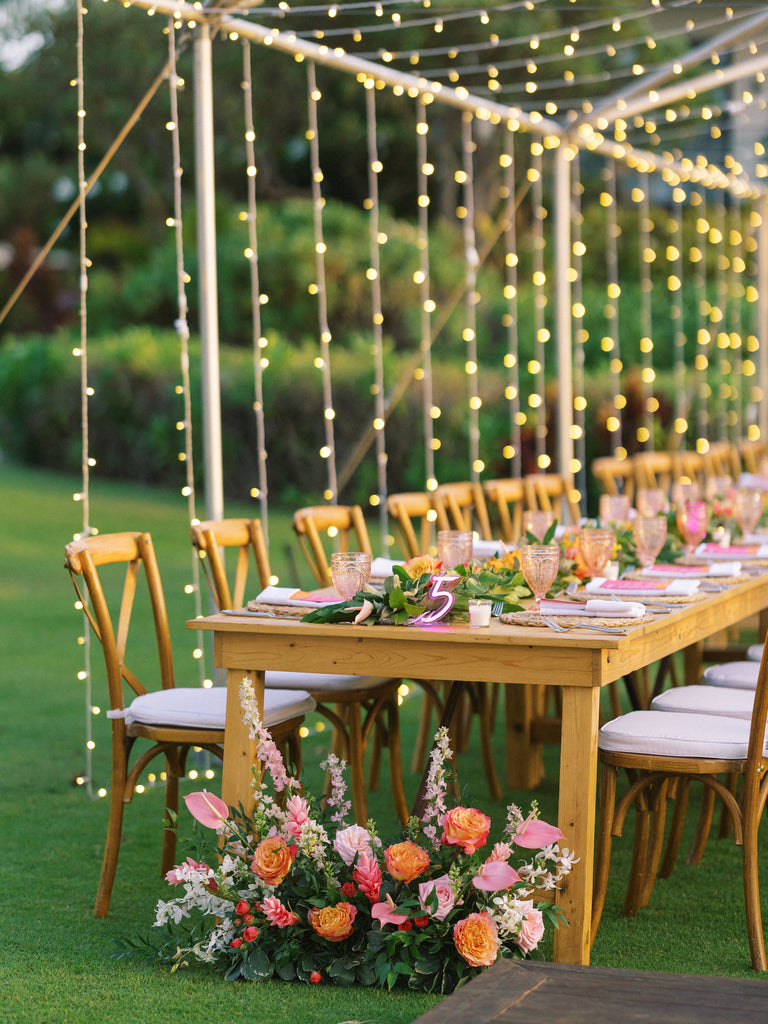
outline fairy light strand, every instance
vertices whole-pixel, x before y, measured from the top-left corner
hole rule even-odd
[[[522,423],[520,397],[519,320],[518,297],[518,253],[516,223],[517,209],[515,179],[515,137],[512,131],[506,130],[502,136],[503,151],[500,157],[502,172],[502,193],[505,203],[503,234],[505,275],[504,291],[506,302],[506,352],[504,356],[507,383],[505,390],[509,413],[509,443],[506,447],[504,453],[509,462],[509,476],[514,477],[523,476],[522,459]]]
[[[435,453],[439,448],[439,441],[435,438],[434,425],[439,415],[439,410],[434,404],[431,354],[432,346],[432,314],[436,305],[431,296],[429,230],[429,182],[434,169],[428,158],[428,136],[429,126],[426,103],[420,98],[417,105],[416,137],[417,145],[417,242],[419,253],[419,269],[416,276],[420,298],[420,346],[421,364],[418,374],[421,378],[424,440],[425,486],[429,492],[438,486],[435,471]]]
[[[582,230],[583,219],[580,200],[582,188],[579,175],[579,156],[577,150],[573,158],[571,181],[571,265],[573,272],[572,298],[573,378],[573,426],[576,434],[574,446],[574,452],[579,465],[575,481],[578,491],[583,495],[587,494],[586,423],[587,407],[585,369],[585,354],[587,335],[585,324],[585,309],[583,293],[583,252]]]
[[[620,294],[618,248],[619,230],[617,214],[616,171],[615,160],[608,159],[604,169],[604,188],[599,199],[605,210],[606,252],[606,294],[605,311],[608,333],[603,339],[603,351],[609,355],[612,409],[607,426],[612,436],[613,456],[620,457],[624,449],[623,426],[623,411],[625,403],[621,381],[623,369],[620,344],[619,305]]]
[[[308,126],[307,135],[310,145],[313,217],[315,241],[315,284],[320,340],[320,355],[316,363],[321,371],[323,392],[325,444],[320,453],[327,463],[327,488],[323,497],[331,504],[337,500],[338,492],[334,430],[335,411],[333,407],[330,352],[332,335],[329,326],[328,318],[324,255],[326,247],[323,237],[323,221],[322,214],[324,203],[321,187],[322,177],[319,155],[318,106],[321,95],[317,87],[315,61],[307,61],[308,103]]]
[[[551,459],[547,452],[548,431],[545,382],[546,352],[548,337],[545,313],[547,305],[546,276],[544,265],[544,256],[546,245],[544,225],[548,214],[544,204],[543,191],[543,145],[538,141],[534,141],[531,146],[532,158],[528,176],[532,182],[533,208],[533,240],[534,262],[532,281],[534,302],[534,357],[529,368],[533,381],[533,388],[528,400],[535,417],[535,447],[536,463],[538,471],[545,471],[549,468]]]
[[[248,246],[246,252],[249,270],[252,319],[252,340],[254,383],[254,398],[253,407],[256,429],[258,468],[258,487],[250,493],[259,499],[260,516],[266,542],[269,546],[267,457],[264,399],[264,370],[269,363],[265,353],[268,346],[267,339],[263,336],[261,313],[262,297],[260,285],[258,236],[257,179],[258,172],[255,153],[256,132],[253,111],[252,44],[243,40],[243,79],[247,188],[247,210],[245,214],[248,232]]]
[[[672,448],[685,449],[690,403],[687,387],[686,340],[683,317],[683,249],[684,245],[683,222],[683,204],[686,199],[686,191],[677,184],[672,190],[672,210],[668,217],[667,272],[667,289],[669,297],[669,312],[673,335],[673,375],[675,387],[675,417],[671,439]]]
[[[640,325],[641,331],[640,346],[641,386],[641,420],[636,437],[641,450],[654,450],[654,386],[656,374],[654,366],[653,279],[652,269],[656,262],[657,256],[653,242],[652,231],[654,226],[651,219],[650,204],[650,177],[646,170],[641,174],[634,193],[638,208],[639,276],[640,298]]]
[[[473,116],[465,112],[462,116],[462,170],[457,176],[462,187],[464,201],[458,212],[463,228],[465,293],[463,338],[465,343],[464,362],[467,390],[467,415],[470,476],[473,481],[478,481],[484,465],[480,458],[480,429],[479,412],[481,405],[478,382],[477,307],[479,300],[477,275],[479,260],[476,244],[475,228],[474,169],[473,155],[475,146],[472,132]]]

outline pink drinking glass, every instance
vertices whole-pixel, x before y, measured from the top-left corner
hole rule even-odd
[[[706,533],[709,517],[709,507],[707,503],[702,501],[686,501],[677,508],[676,519],[678,528],[686,546],[686,550],[689,555],[694,553],[696,547],[703,539]]]
[[[529,609],[533,611],[539,611],[542,599],[554,582],[558,574],[560,558],[560,550],[558,545],[535,545],[531,544],[522,546],[520,552],[522,572],[533,594],[534,602]]]
[[[615,539],[614,533],[611,529],[593,528],[582,528],[577,535],[578,545],[582,560],[589,576],[593,578],[600,576],[613,555]]]
[[[667,534],[667,520],[665,515],[655,515],[653,516],[639,516],[635,518],[632,525],[633,535],[638,560],[643,569],[653,565],[664,545]]]

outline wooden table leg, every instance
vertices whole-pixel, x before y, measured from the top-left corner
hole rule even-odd
[[[587,687],[564,687],[562,721],[558,824],[566,838],[563,844],[579,859],[571,872],[564,880],[562,889],[556,894],[556,902],[563,909],[568,926],[561,926],[554,934],[554,961],[589,965],[591,942],[591,919],[597,788],[597,736],[599,725],[600,689]]]
[[[506,687],[505,700],[506,783],[509,789],[531,789],[539,785],[544,776],[542,744],[532,736],[532,724],[535,718],[541,715],[544,705],[545,687],[534,685],[510,685]]]
[[[228,806],[236,808],[241,804],[248,812],[252,808],[253,798],[251,787],[251,767],[256,761],[257,744],[249,738],[249,727],[244,723],[239,691],[241,682],[246,674],[252,680],[260,712],[263,718],[264,686],[264,671],[254,671],[246,673],[239,669],[227,671],[226,731],[222,771],[222,788],[221,797]]]

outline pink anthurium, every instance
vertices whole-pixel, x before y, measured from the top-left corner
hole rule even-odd
[[[534,817],[533,813],[525,819],[512,836],[513,842],[519,846],[529,849],[542,849],[566,838],[558,827],[550,825]]]
[[[521,880],[517,871],[504,861],[495,861],[489,860],[482,864],[477,874],[472,880],[472,885],[477,889],[487,891],[497,891],[510,888]]]
[[[399,925],[408,920],[408,915],[404,914],[396,913],[396,907],[390,895],[388,894],[385,902],[380,902],[373,905],[371,909],[371,914],[373,918],[379,920],[382,926],[388,923]]]
[[[214,829],[219,829],[222,824],[227,822],[229,815],[229,809],[224,801],[210,793],[203,791],[185,795],[185,802],[188,809],[194,818],[205,826]]]
[[[363,622],[364,620],[368,618],[373,610],[373,604],[367,600],[364,599],[361,607],[353,621],[355,624]]]

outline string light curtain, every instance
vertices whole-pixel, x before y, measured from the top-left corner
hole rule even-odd
[[[499,160],[502,170],[503,181],[501,194],[505,204],[503,228],[504,262],[505,273],[504,294],[506,305],[503,323],[506,327],[506,351],[504,355],[507,382],[505,392],[509,413],[509,443],[503,448],[503,455],[509,462],[509,476],[516,477],[523,476],[522,453],[522,422],[520,396],[519,319],[518,300],[518,257],[516,221],[517,211],[515,176],[515,136],[513,130],[507,130],[501,135],[503,148]]]
[[[425,485],[427,491],[434,491],[437,486],[435,470],[435,453],[440,444],[434,433],[434,424],[440,414],[433,397],[432,356],[432,317],[435,307],[431,292],[429,232],[429,212],[430,202],[429,183],[434,171],[434,165],[429,161],[428,140],[429,127],[428,116],[428,103],[420,96],[417,106],[416,134],[417,152],[417,242],[419,253],[419,268],[414,277],[419,288],[420,306],[420,342],[421,364],[417,372],[417,379],[421,379],[423,428],[424,436]]]
[[[475,233],[474,176],[473,158],[475,147],[472,133],[473,115],[466,111],[462,116],[462,169],[456,173],[457,182],[462,186],[464,202],[459,208],[458,215],[462,222],[464,249],[464,318],[463,339],[465,343],[465,360],[464,367],[467,380],[467,414],[470,475],[472,480],[478,480],[484,467],[480,457],[480,425],[479,412],[482,404],[478,386],[477,307],[480,299],[477,276],[479,261]]]

